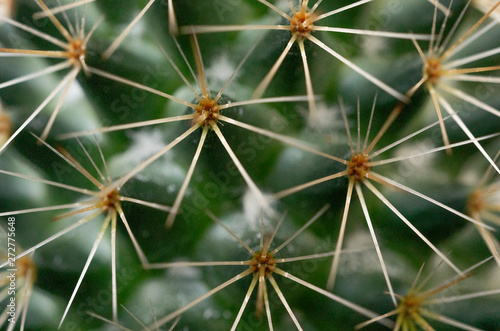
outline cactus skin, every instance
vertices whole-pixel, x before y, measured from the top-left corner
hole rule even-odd
[[[426,86],[419,88],[405,105],[306,40],[304,46],[316,98],[316,120],[310,117],[311,100],[243,106],[220,114],[290,138],[342,159],[350,159],[350,149],[339,105],[339,97],[345,106],[353,140],[356,139],[358,101],[362,139],[370,121],[372,100],[377,96],[370,138],[374,137],[395,107],[402,107],[401,113],[376,146],[381,148],[438,120]],[[247,258],[231,236],[206,215],[208,209],[253,249],[259,248],[260,206],[214,132],[209,131],[175,223],[170,229],[165,229],[166,212],[123,201],[123,208],[135,237],[150,263],[186,261],[239,261]],[[97,0],[86,5],[86,31],[104,15],[104,19],[88,42],[85,61],[88,65],[193,103],[193,95],[157,45],[164,49],[192,85],[192,76],[170,35],[169,1],[155,1],[108,61],[101,55],[149,1]],[[50,146],[62,146],[94,176],[98,176],[76,139],[59,140],[61,134],[192,113],[190,109],[166,98],[93,74],[86,74],[83,68],[67,97],[46,140]],[[146,325],[153,326],[153,313],[159,320],[249,267],[241,266],[144,270],[125,229],[118,227],[116,251],[118,301]],[[289,30],[204,33],[197,36],[210,92],[219,91],[258,38],[262,38],[224,94],[224,102],[248,101],[290,40]],[[90,223],[36,250],[33,256],[37,273],[24,330],[56,330],[103,220]],[[266,196],[346,169],[342,165],[277,140],[225,123],[219,128],[258,188]],[[451,156],[442,151],[385,166],[382,174],[437,200],[462,213],[471,212],[470,198],[490,164],[472,143],[452,148]],[[272,203],[277,214],[288,213],[275,242],[283,242],[327,203],[330,210],[285,249],[289,257],[336,250],[349,180],[338,178],[298,192]],[[380,314],[394,310],[364,217],[355,192],[350,209],[334,294]],[[416,228],[463,270],[492,255],[475,225],[418,197],[376,183],[378,188]],[[413,41],[325,32],[311,33],[367,72],[403,94],[421,79],[424,67]],[[368,190],[365,199],[395,293],[407,293],[423,262],[429,271],[442,260]],[[41,135],[57,102],[51,102],[0,156],[0,169],[88,189],[96,188],[72,167],[37,141],[30,133]],[[373,0],[320,22],[326,26],[428,35],[433,27],[434,1]],[[201,134],[201,128],[131,179],[119,194],[161,205],[173,205],[197,149]],[[108,330],[110,325],[89,312],[112,320],[110,235],[108,231],[59,330]],[[97,135],[112,179],[119,178],[190,128],[189,120]],[[192,25],[226,25],[289,24],[259,0],[172,0],[180,33]],[[279,286],[304,330],[349,330],[368,319],[320,295],[276,277]],[[230,330],[251,281],[243,279],[184,313],[175,329]],[[18,128],[65,76],[57,73],[1,89],[0,138]],[[79,195],[44,184],[5,174],[1,175],[0,213],[78,202]],[[500,330],[500,294],[466,301],[442,304],[432,310],[484,330]],[[16,241],[26,250],[79,219],[51,220],[60,213],[51,211],[16,215]],[[263,96],[307,96],[301,47],[294,44]],[[500,133],[500,117],[446,95],[475,138]],[[473,275],[441,294],[450,296],[500,288],[500,266],[492,260],[474,271]],[[439,124],[384,154],[384,158],[420,153],[444,145]],[[0,83],[55,64],[54,59],[0,57]],[[332,261],[328,258],[293,263],[285,270],[321,288],[325,289]],[[0,25],[0,48],[51,49],[51,44],[4,23]],[[62,37],[47,19],[33,21],[32,14],[40,10],[34,0],[16,0],[12,16],[15,20],[31,25],[56,38]],[[496,109],[500,108],[499,87],[491,82],[452,82],[454,86]],[[296,328],[277,295],[269,288],[274,331]],[[500,46],[499,27],[493,27],[464,50],[463,57]],[[257,299],[253,294],[238,326],[243,330],[269,330],[267,321],[254,316]],[[484,2],[472,1],[455,33],[455,40],[484,16]],[[445,263],[436,270],[431,281],[436,287],[457,275]],[[452,119],[444,120],[451,144],[468,139]],[[177,40],[195,72],[196,68],[190,36],[180,35]],[[468,2],[454,0],[444,37]],[[498,136],[479,142],[493,160],[500,148]],[[142,329],[125,310],[118,308],[120,324],[132,329]],[[93,136],[80,138],[94,160],[101,158]],[[317,13],[326,13],[353,1],[322,1]],[[477,61],[477,67],[499,66],[499,54]],[[435,29],[440,29],[449,0],[441,0]],[[498,183],[498,173],[489,169],[488,183]],[[428,321],[437,330],[454,330],[449,326]],[[290,15],[287,1],[268,1],[283,8]],[[499,225],[482,216],[481,221],[499,231]],[[365,330],[386,329],[380,324],[370,324]],[[498,79],[497,69],[482,75]],[[498,193],[487,200],[498,207]],[[7,216],[0,216],[0,225],[7,229]],[[266,217],[267,226],[274,228],[277,222]],[[57,1],[46,1],[47,7],[57,7]],[[500,240],[498,233],[490,232],[495,242]],[[425,51],[429,42],[417,41]],[[68,11],[69,20],[74,20],[73,10]],[[491,213],[499,218],[497,207]],[[480,28],[491,23],[489,17]]]

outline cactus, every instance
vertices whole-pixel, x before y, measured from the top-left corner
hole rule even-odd
[[[0,0],[0,244],[1,330],[139,330],[264,330],[435,329],[498,330],[500,298],[499,185],[500,101],[498,97],[500,44],[497,22],[500,2],[473,0],[363,0],[359,1],[173,0],[125,1],[111,0]]]

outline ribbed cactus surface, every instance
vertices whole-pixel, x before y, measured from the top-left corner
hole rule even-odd
[[[0,330],[318,330],[384,329],[405,330],[500,330],[500,188],[498,156],[500,152],[500,29],[500,1],[433,0],[318,0],[149,0],[0,0],[0,313]]]

